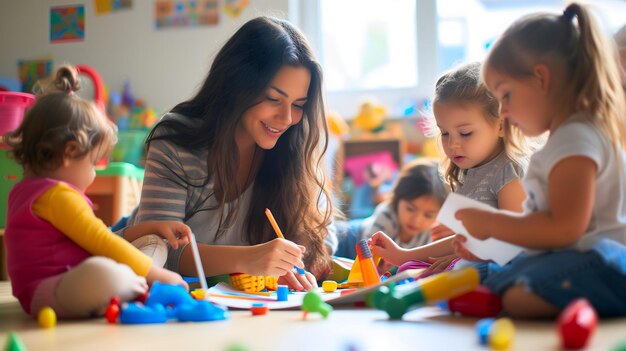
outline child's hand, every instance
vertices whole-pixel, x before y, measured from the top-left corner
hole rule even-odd
[[[424,273],[436,273],[443,272],[457,256],[454,254],[441,257],[429,257],[427,261],[432,265],[426,269]]]
[[[176,221],[147,221],[133,226],[127,229],[124,234],[126,239],[131,242],[137,238],[150,234],[155,234],[167,240],[170,245],[175,249],[179,249],[179,245],[185,245],[190,242],[191,230],[186,224]]]
[[[313,289],[318,287],[317,282],[315,277],[311,272],[307,272],[303,275],[299,274],[296,272],[291,271],[286,274],[278,278],[278,284],[283,284],[288,285],[290,289],[294,289],[298,291],[309,290]]]
[[[382,259],[381,260],[377,268],[379,274],[381,275],[390,270],[394,265]]]
[[[471,261],[486,261],[479,258],[473,254],[466,248],[464,244],[467,240],[464,236],[460,235],[456,235],[453,241],[453,245],[456,256],[463,259]]]
[[[372,236],[369,241],[369,245],[372,252],[393,265],[399,265],[403,263],[396,260],[401,249],[391,238],[384,233],[379,231]]]
[[[488,232],[488,224],[490,223],[490,219],[491,213],[486,211],[474,209],[463,209],[455,212],[455,218],[461,221],[463,225],[472,236],[478,239],[484,240],[492,236]]]
[[[444,225],[440,224],[431,229],[431,240],[434,242],[449,236],[455,234],[454,232]]]
[[[276,276],[281,277],[286,274],[292,272],[294,266],[304,268],[304,264],[301,258],[306,249],[304,246],[298,245],[291,241],[278,238],[268,242],[250,247],[250,252],[249,257],[245,258],[240,271],[253,275],[268,276]]]
[[[176,285],[182,285],[186,290],[190,289],[188,285],[182,278],[180,274],[176,273],[160,267],[152,265],[146,277],[148,284],[152,285],[154,281],[158,281],[162,283]]]

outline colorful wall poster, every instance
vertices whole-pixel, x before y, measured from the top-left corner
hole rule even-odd
[[[233,18],[235,18],[239,17],[241,13],[249,4],[249,0],[224,0],[224,2],[223,11],[228,15]]]
[[[83,41],[85,34],[85,14],[84,5],[68,5],[70,6],[51,7],[50,12],[50,39],[51,43],[78,41]]]
[[[19,76],[21,84],[21,88],[23,92],[31,93],[33,85],[39,80],[50,76],[52,69],[53,61],[50,59],[41,59],[37,60],[19,60],[18,63]]]
[[[157,29],[172,27],[206,26],[217,25],[219,21],[218,6],[218,0],[178,0],[174,1],[168,0],[160,0],[155,2],[155,24]]]
[[[132,8],[132,0],[94,0],[95,10],[96,14],[102,15],[122,10],[127,10]]]

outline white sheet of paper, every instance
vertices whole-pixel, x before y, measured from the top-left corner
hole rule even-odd
[[[263,296],[247,294],[237,290],[225,283],[221,282],[216,285],[208,289],[207,299],[212,302],[231,308],[240,309],[248,309],[255,303],[266,303],[270,310],[286,309],[291,308],[299,308],[301,307],[305,292],[291,292],[288,296],[288,301],[276,301],[276,295],[268,296]],[[321,296],[323,301],[334,306],[353,303],[357,301],[364,301],[368,293],[374,291],[380,287],[395,282],[409,278],[413,278],[420,274],[422,270],[407,270],[395,275],[388,279],[376,285],[365,288],[358,289],[353,292],[341,295],[340,290],[330,293],[323,292],[321,288],[317,289]],[[234,293],[239,296],[222,296],[230,293]],[[251,299],[243,299],[239,297],[248,297]]]
[[[500,265],[503,265],[509,262],[517,255],[524,250],[522,247],[492,238],[484,240],[480,240],[472,236],[466,229],[461,222],[455,218],[455,213],[459,210],[469,208],[479,209],[491,212],[496,212],[500,211],[487,205],[458,194],[450,193],[443,205],[437,217],[437,221],[443,224],[456,233],[464,236],[468,239],[465,245],[468,250],[481,259],[492,260]]]

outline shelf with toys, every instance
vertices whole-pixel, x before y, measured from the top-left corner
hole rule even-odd
[[[351,218],[360,218],[369,216],[379,202],[387,196],[402,165],[414,158],[421,157],[438,158],[435,139],[426,132],[427,117],[416,114],[416,109],[409,115],[402,117],[389,117],[386,108],[366,101],[352,120],[346,120],[332,112],[327,117],[331,138],[328,157],[334,161],[331,167],[333,183],[335,194],[343,205],[342,210]]]

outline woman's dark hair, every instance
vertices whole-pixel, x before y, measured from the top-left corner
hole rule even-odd
[[[254,188],[246,220],[247,238],[251,244],[263,243],[276,237],[264,214],[264,208],[271,208],[286,238],[307,247],[304,260],[308,269],[319,277],[329,270],[330,261],[323,242],[333,210],[324,176],[320,171],[322,154],[326,151],[328,135],[322,93],[322,71],[304,35],[287,21],[269,17],[258,17],[246,23],[229,39],[216,56],[206,79],[194,97],[175,106],[171,111],[185,116],[196,124],[168,118],[160,122],[148,137],[147,148],[152,140],[166,139],[188,150],[208,150],[208,179],[189,181],[191,186],[204,187],[211,181],[220,187],[220,194],[212,193],[218,204],[208,208],[205,202],[194,204],[187,214],[187,218],[200,211],[228,208],[227,215],[221,219],[221,231],[231,226],[239,210],[238,206],[227,206],[227,194],[236,194],[237,199],[243,192],[235,182],[239,162],[235,134],[245,112],[262,101],[274,77],[281,68],[286,66],[307,68],[311,78],[302,120],[288,129],[280,138],[273,149],[265,151],[262,163],[254,181]]]
[[[442,205],[449,191],[438,171],[438,166],[436,162],[432,161],[417,160],[406,165],[401,172],[399,177],[396,183],[390,200],[393,211],[397,213],[400,200],[406,200],[410,201],[419,197],[426,196],[431,196]]]

